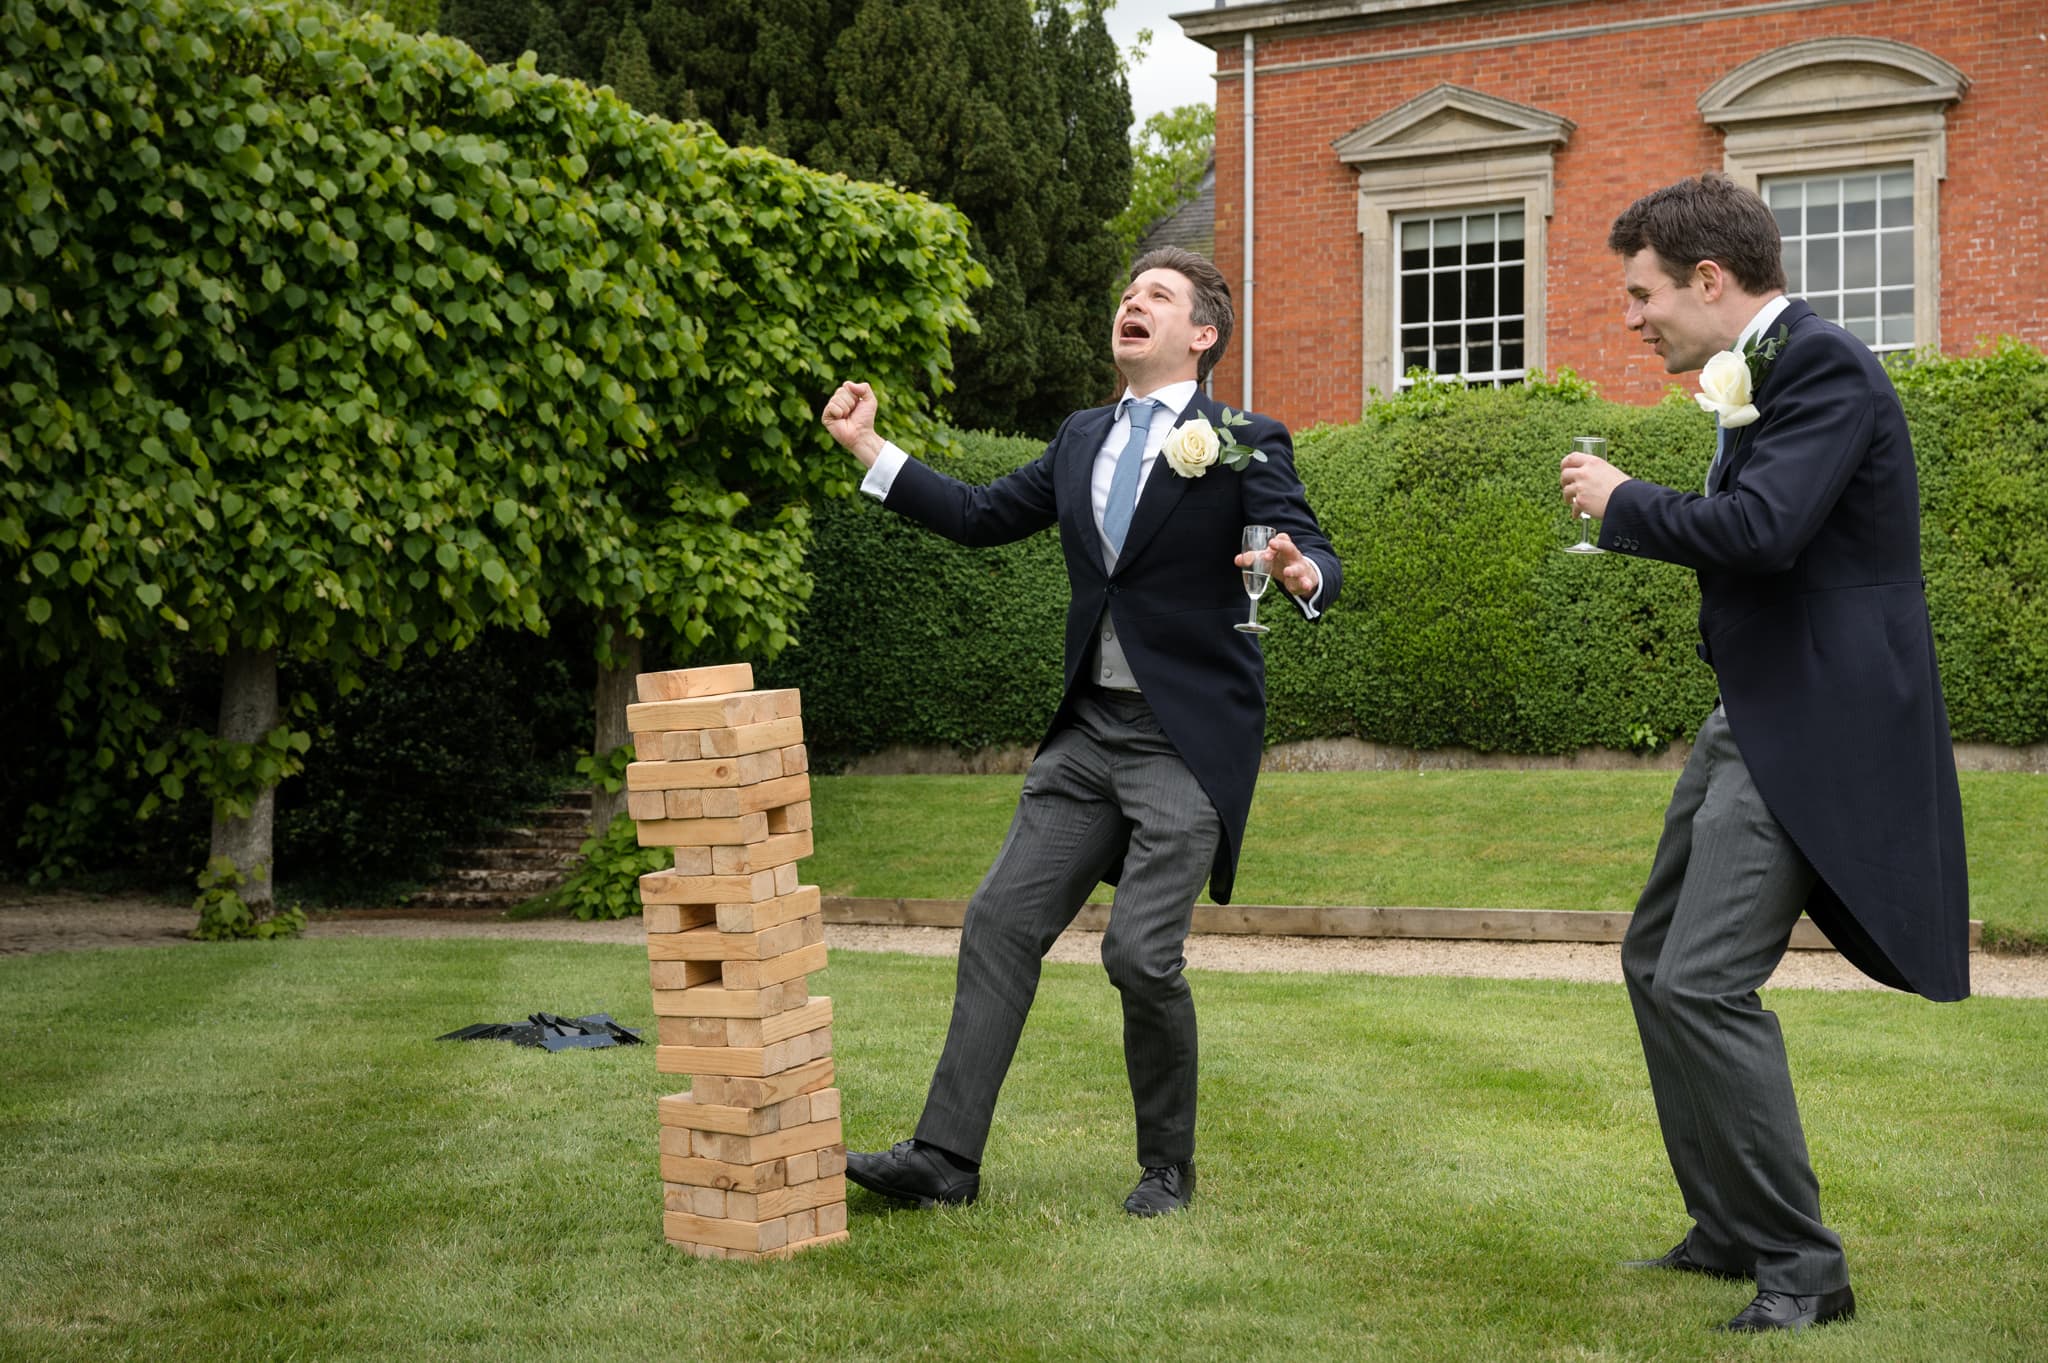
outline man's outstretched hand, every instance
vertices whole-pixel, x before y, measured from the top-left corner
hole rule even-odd
[[[821,418],[824,428],[838,443],[856,456],[865,467],[872,467],[884,444],[874,430],[878,403],[870,384],[845,381],[826,403]]]
[[[1273,536],[1264,552],[1269,561],[1267,573],[1287,591],[1298,598],[1307,599],[1314,595],[1320,584],[1320,573],[1314,562],[1301,552],[1285,532]],[[1249,569],[1260,554],[1245,552],[1235,558],[1240,569]]]

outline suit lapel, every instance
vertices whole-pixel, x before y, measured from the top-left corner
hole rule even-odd
[[[1166,522],[1193,480],[1177,475],[1162,453],[1144,482],[1118,563],[1119,567],[1133,560]],[[1176,428],[1198,416],[1208,418],[1213,426],[1217,421],[1216,404],[1198,388],[1194,396],[1176,417],[1173,424]],[[1207,476],[1214,476],[1219,470],[1213,466]]]
[[[1094,549],[1093,559],[1099,562],[1103,554],[1103,540],[1094,518],[1091,486],[1095,462],[1115,418],[1115,405],[1087,410],[1076,417],[1068,429],[1065,446],[1060,453],[1057,494],[1062,537],[1075,544],[1088,544]]]
[[[1749,437],[1757,425],[1761,424],[1763,411],[1781,376],[1784,354],[1782,349],[1765,372],[1763,380],[1754,393],[1753,400],[1759,411],[1759,420],[1735,429],[1712,492],[1725,490],[1742,462],[1747,458],[1752,442]],[[1803,300],[1793,299],[1764,332],[1765,337],[1777,334],[1779,328],[1797,329],[1801,322],[1813,315],[1812,310]]]

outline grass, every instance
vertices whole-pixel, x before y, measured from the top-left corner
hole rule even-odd
[[[1139,1224],[1117,1210],[1135,1172],[1114,994],[1096,968],[1050,967],[997,1121],[980,1204],[938,1213],[895,1212],[856,1192],[849,1243],[781,1265],[702,1264],[659,1242],[653,1098],[671,1087],[642,1048],[559,1054],[429,1039],[467,1022],[601,1009],[646,1024],[645,964],[635,948],[517,942],[334,940],[74,953],[0,960],[6,1031],[0,1061],[0,1356],[14,1360],[287,1359],[1151,1360],[2030,1360],[2048,1356],[2048,1138],[2040,1118],[2048,1004],[1986,998],[1942,1008],[1887,994],[1778,993],[1828,1216],[1847,1242],[1862,1319],[1797,1338],[1735,1341],[1708,1331],[1747,1300],[1744,1286],[1618,1270],[1615,1260],[1664,1250],[1682,1228],[1625,1002],[1618,987],[1551,983],[1197,974],[1204,1052],[1200,1199],[1187,1215]],[[816,987],[832,994],[848,1142],[871,1149],[907,1133],[940,1042],[951,984],[950,961],[841,953]]]
[[[1676,773],[1533,771],[1272,773],[1260,778],[1234,899],[1249,904],[1630,910],[1647,871]],[[830,895],[965,899],[998,850],[1023,780],[1016,776],[816,777],[816,854],[805,870]],[[2048,776],[1968,772],[1961,777],[1974,916],[1985,920],[1990,938],[2011,945],[2048,944]]]

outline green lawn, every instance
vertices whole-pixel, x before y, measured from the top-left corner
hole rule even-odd
[[[2048,1003],[1987,999],[1940,1007],[1890,994],[1778,993],[1829,1218],[1846,1240],[1863,1318],[1797,1339],[1735,1341],[1706,1330],[1745,1303],[1744,1286],[1618,1270],[1616,1259],[1664,1250],[1682,1228],[1624,999],[1616,986],[1348,977],[1197,975],[1204,1048],[1200,1199],[1189,1214],[1141,1224],[1117,1209],[1135,1173],[1113,991],[1095,967],[1050,967],[996,1126],[980,1205],[934,1214],[892,1211],[856,1192],[848,1244],[778,1265],[704,1264],[660,1243],[653,1099],[669,1088],[644,1048],[550,1055],[497,1043],[433,1043],[439,1031],[542,1009],[648,1019],[644,962],[635,948],[474,941],[321,940],[62,954],[0,960],[6,1022],[0,1062],[0,1358],[23,1359],[838,1360],[1695,1360],[2037,1360],[2048,1355],[2048,1126],[2042,1118]],[[939,1044],[951,982],[950,961],[840,953],[818,986],[835,997],[837,1054],[849,1141],[873,1148],[908,1132]]]
[[[1676,772],[1273,773],[1260,777],[1234,900],[1250,904],[1625,910],[1632,908],[1649,864]],[[962,899],[971,893],[1000,845],[1023,778],[1016,776],[820,777],[814,781],[817,850],[805,872],[831,895]],[[1973,772],[1961,775],[1974,916],[1984,920],[1990,934],[2048,943],[2048,776]]]

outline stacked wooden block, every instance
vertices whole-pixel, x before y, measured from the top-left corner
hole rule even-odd
[[[796,861],[812,851],[810,791],[796,690],[755,691],[748,665],[642,674],[627,718],[638,758],[627,770],[627,800],[642,845],[673,848],[674,867],[641,877],[661,1073],[692,1075],[692,1088],[659,1100],[665,1236],[700,1257],[753,1259],[785,1255],[846,1238],[845,1157],[831,1049],[831,1000],[810,997],[807,977],[827,964],[819,890],[799,883]]]

